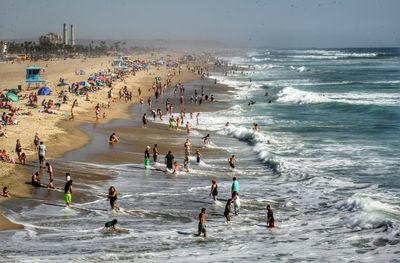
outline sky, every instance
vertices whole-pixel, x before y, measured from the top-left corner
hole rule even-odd
[[[400,47],[400,0],[195,0],[57,0],[0,0],[0,39],[16,39],[37,38],[42,34],[55,31],[61,35],[63,23],[74,24],[76,39],[116,39],[151,39],[219,41],[230,47],[393,47]]]

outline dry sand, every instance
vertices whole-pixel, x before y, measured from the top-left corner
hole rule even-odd
[[[40,138],[47,147],[46,158],[48,159],[60,157],[68,151],[82,147],[90,141],[89,137],[79,129],[80,125],[90,122],[96,122],[94,108],[97,103],[107,105],[107,87],[102,90],[89,95],[91,101],[86,101],[84,96],[69,95],[70,100],[68,104],[63,104],[56,114],[39,113],[38,109],[31,109],[26,106],[27,99],[22,100],[14,105],[20,108],[20,112],[32,112],[31,116],[18,115],[16,119],[20,121],[18,125],[8,125],[7,130],[7,138],[0,138],[0,149],[6,149],[8,153],[16,159],[15,146],[16,140],[20,139],[23,149],[27,156],[27,165],[37,165],[37,155],[34,149],[33,140],[35,133],[39,132]],[[29,65],[45,66],[47,63],[46,73],[48,77],[48,86],[53,89],[53,94],[57,94],[60,89],[68,89],[55,86],[61,76],[68,83],[86,80],[91,73],[110,67],[110,62],[113,58],[105,57],[85,60],[77,59],[14,64],[0,63],[0,90],[13,88],[20,84],[25,89],[25,68]],[[137,90],[140,86],[145,100],[148,96],[152,96],[150,89],[156,76],[161,76],[164,83],[169,72],[164,66],[158,69],[152,66],[149,72],[141,71],[136,73],[136,76],[130,76],[123,81],[117,81],[113,83],[113,96],[117,97],[118,90],[125,85],[133,92],[133,101],[128,103],[117,100],[109,108],[101,108],[106,114],[106,119],[99,120],[99,122],[107,122],[117,118],[121,119],[129,117],[129,109],[132,104],[139,101]],[[29,185],[21,183],[21,178],[31,178],[19,163],[15,165],[1,162],[0,177],[0,187],[8,186],[12,196],[23,197],[30,195]],[[184,68],[181,75],[177,75],[172,78],[172,84],[179,80],[186,82],[198,77]],[[10,222],[0,214],[0,230],[9,229],[18,229],[22,226]],[[75,114],[75,120],[68,120],[71,104],[75,97],[80,105],[74,110]],[[44,98],[59,101],[56,95],[38,97],[39,105]],[[147,56],[143,55],[139,58],[153,59],[162,55],[161,54]],[[77,76],[74,70],[85,70],[86,75]],[[21,94],[29,94],[32,90],[26,90]],[[8,198],[0,197],[0,203]]]

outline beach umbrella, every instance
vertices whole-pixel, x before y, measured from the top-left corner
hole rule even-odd
[[[15,88],[8,91],[11,92],[17,95],[20,91],[18,88]]]
[[[10,91],[6,94],[7,99],[10,101],[17,102],[19,101],[19,97],[14,93]]]
[[[50,95],[52,92],[52,90],[48,87],[45,86],[45,87],[40,88],[37,93],[39,95]]]

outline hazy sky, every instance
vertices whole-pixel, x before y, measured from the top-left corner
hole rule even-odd
[[[74,24],[77,39],[153,39],[157,38],[187,40],[215,40],[234,46],[304,47],[400,46],[400,0],[253,0],[143,0],[139,1],[131,0],[0,0],[0,39],[19,38],[36,38],[41,34],[49,32],[62,33],[62,23]]]

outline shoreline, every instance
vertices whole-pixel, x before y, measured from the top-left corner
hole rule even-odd
[[[120,88],[126,85],[133,94],[132,101],[125,103],[121,101],[112,104],[110,109],[107,112],[107,119],[96,122],[92,106],[93,102],[87,103],[83,109],[80,107],[77,111],[77,116],[73,121],[69,121],[61,119],[54,122],[52,125],[58,128],[58,132],[51,134],[44,139],[46,146],[50,153],[50,157],[46,160],[53,160],[61,157],[72,151],[80,149],[87,145],[91,142],[91,137],[80,128],[86,124],[106,124],[115,120],[128,119],[134,119],[139,116],[132,116],[132,107],[139,103],[139,97],[137,93],[137,88],[141,87],[143,93],[142,97],[146,100],[149,96],[153,96],[151,92],[151,86],[155,76],[161,75],[163,79],[170,70],[163,67],[159,70],[153,66],[149,72],[141,71],[137,72],[134,76],[129,75],[123,82],[114,82],[113,86],[114,92]],[[14,185],[19,178],[14,178],[14,180],[10,180],[11,174],[17,174],[30,177],[32,170],[37,169],[30,166],[36,166],[35,153],[27,154],[27,159],[34,159],[27,162],[27,166],[6,164],[9,168],[6,173],[1,175],[2,183]],[[0,230],[17,230],[23,228],[22,225],[13,223],[5,216],[1,212],[0,217]],[[184,83],[200,78],[184,67],[181,75],[176,75],[172,76],[173,82],[174,83],[180,80]],[[16,187],[11,189],[12,196],[25,197],[31,197],[32,195],[27,188],[32,186],[24,184],[16,184]],[[106,98],[108,89],[102,89],[94,95],[89,95],[94,97],[100,93]],[[12,199],[12,198],[1,198],[0,203]],[[95,100],[101,100],[99,97]]]

